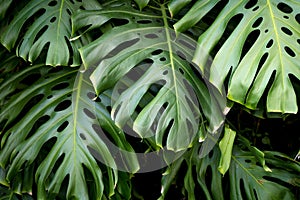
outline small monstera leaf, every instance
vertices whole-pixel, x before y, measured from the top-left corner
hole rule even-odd
[[[164,175],[162,182],[162,194],[161,199],[167,195],[168,189],[179,172],[180,167],[185,161],[187,168],[185,171],[183,191],[185,192],[189,199],[197,199],[195,193],[199,187],[202,189],[206,199],[215,199],[219,200],[230,199],[236,200],[243,199],[255,199],[259,200],[270,199],[296,199],[290,187],[300,187],[300,178],[299,173],[300,167],[299,163],[284,155],[276,152],[264,152],[266,164],[271,168],[271,171],[266,171],[263,167],[256,163],[259,161],[253,152],[240,149],[238,145],[234,145],[230,166],[224,177],[218,170],[218,161],[221,157],[220,149],[216,146],[207,157],[199,158],[199,152],[200,146],[196,148],[192,148],[190,152],[186,152],[183,158],[177,160],[169,167]],[[229,181],[224,181],[225,178],[229,178]]]
[[[199,46],[194,58],[194,61],[201,66],[203,71],[207,58],[201,54],[202,48],[210,52],[216,52],[210,71],[210,81],[219,88],[221,88],[227,76],[230,76],[228,86],[228,98],[246,106],[251,109],[256,109],[264,93],[268,95],[265,103],[268,112],[292,113],[296,113],[298,109],[297,105],[295,92],[291,80],[292,76],[299,80],[300,76],[299,70],[300,40],[300,12],[300,2],[291,0],[285,1],[276,0],[272,1],[265,0],[259,1],[241,1],[235,0],[224,3],[220,2],[221,6],[220,12],[211,25],[199,38]],[[209,10],[213,10],[214,6],[218,1],[198,1],[190,10],[174,27],[178,31],[183,31],[200,21]]]
[[[44,1],[36,0],[31,0],[14,16],[12,21],[7,22],[7,27],[4,27],[0,39],[1,43],[9,50],[17,46],[17,55],[31,62],[37,59],[43,50],[47,51],[46,65],[52,65],[54,66],[71,64],[71,66],[78,66],[80,63],[80,57],[78,52],[78,48],[81,47],[88,38],[84,38],[75,42],[70,43],[69,39],[71,35],[71,16],[73,12],[80,8],[85,9],[99,8],[100,6],[96,1],[58,0],[48,0]]]
[[[262,166],[256,164],[257,160],[252,153],[243,151],[237,148],[235,148],[233,152],[232,160],[232,164],[229,169],[230,185],[231,190],[230,199],[256,199],[260,200],[267,199],[285,199],[283,200],[295,199],[294,195],[289,188],[292,186],[300,187],[300,175],[299,177],[300,168],[299,164],[294,161],[286,156],[275,152],[266,152],[266,163],[271,167],[271,172],[266,171]]]
[[[100,126],[107,131],[118,145],[128,151],[132,151],[131,147],[125,140],[120,130],[116,127],[111,119],[106,107],[110,105],[94,101],[95,95],[93,88],[88,78],[84,78],[85,74],[78,73],[78,69],[64,68],[51,68],[40,65],[35,65],[28,67],[23,65],[20,69],[15,71],[11,77],[5,79],[0,86],[0,99],[6,99],[1,105],[0,116],[1,147],[0,152],[0,165],[4,170],[8,165],[6,179],[10,185],[14,185],[20,171],[33,169],[32,163],[36,163],[35,171],[31,171],[31,179],[34,173],[38,189],[37,198],[42,199],[53,199],[64,187],[66,191],[66,198],[85,199],[100,199],[103,194],[104,187],[101,169],[93,155],[97,154],[103,163],[116,169],[114,156],[99,135]],[[106,192],[107,196],[112,196],[117,182],[117,171],[107,168],[107,184]],[[139,168],[137,161],[133,155],[129,161],[134,168],[130,171],[135,171]]]
[[[97,11],[81,11],[74,16],[74,31],[86,27],[93,28],[100,27],[111,20],[116,19],[123,22],[119,27],[113,23],[112,26],[117,26],[107,31],[96,40],[80,49],[80,53],[85,67],[95,69],[90,78],[98,95],[109,88],[113,88],[112,111],[112,117],[118,126],[123,128],[128,124],[142,138],[154,137],[158,147],[163,147],[166,142],[167,149],[177,151],[183,150],[190,146],[200,130],[200,124],[204,122],[202,118],[203,111],[208,117],[211,124],[209,128],[213,132],[219,128],[223,120],[223,112],[214,100],[213,95],[199,75],[197,68],[191,61],[197,42],[185,35],[177,35],[169,27],[169,21],[164,4],[155,4],[158,14],[153,14],[147,6],[142,13],[130,4],[123,2],[114,3]]]

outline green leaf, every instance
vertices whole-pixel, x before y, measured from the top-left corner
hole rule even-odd
[[[221,47],[214,49],[217,51],[210,69],[210,81],[219,88],[223,87],[224,82],[227,76],[230,76],[228,86],[228,98],[245,106],[251,109],[256,109],[259,102],[262,98],[263,94],[267,93],[266,106],[267,112],[296,113],[298,109],[295,92],[292,83],[291,76],[300,79],[299,68],[299,40],[300,36],[299,25],[299,15],[300,3],[297,1],[282,1],[278,0],[272,1],[267,0],[254,2],[242,1],[235,0],[222,5],[223,7],[209,28],[198,38],[199,46],[194,58],[194,61],[204,70],[207,57],[202,55],[202,49],[212,52],[217,43],[221,41]],[[177,31],[182,31],[187,29],[203,18],[204,14],[208,12],[217,1],[200,1],[174,26]],[[234,28],[229,27],[233,19],[237,24]],[[196,18],[192,17],[198,13],[202,13]],[[226,36],[230,28],[231,30],[230,35]],[[203,6],[195,7],[202,2]]]
[[[218,169],[223,176],[224,176],[227,171],[229,168],[231,160],[232,152],[233,145],[236,134],[237,133],[228,127],[225,127],[224,135],[220,142],[219,141],[219,145],[221,152],[221,157]]]
[[[22,194],[19,194],[15,192],[9,188],[5,187],[0,185],[0,200],[34,200],[34,198],[33,197],[26,193]]]
[[[114,168],[114,170],[107,168],[109,188],[107,188],[109,197],[113,195],[113,189],[118,181],[114,158],[103,139],[98,135],[97,126],[101,126],[110,133],[112,138],[118,138],[115,142],[128,151],[133,151],[129,144],[125,141],[123,133],[114,125],[104,105],[93,101],[95,95],[91,84],[88,78],[83,77],[87,74],[78,73],[78,69],[49,68],[41,65],[34,65],[16,73],[0,85],[0,96],[7,99],[0,114],[0,125],[3,121],[0,157],[0,165],[4,168],[9,165],[6,178],[10,184],[14,183],[14,178],[19,177],[18,173],[32,163],[37,163],[37,169],[34,173],[38,188],[38,198],[54,198],[63,187],[67,189],[65,198],[88,199],[101,199],[104,188],[102,174],[100,167],[93,156],[96,153],[100,155],[103,163]],[[138,166],[137,161],[134,156],[130,160],[134,168]],[[9,91],[2,89],[9,87]],[[65,187],[61,185],[67,183]],[[22,84],[26,85],[20,88]]]
[[[78,66],[80,63],[80,58],[77,49],[83,45],[87,39],[86,37],[74,42],[70,42],[69,39],[71,35],[71,16],[73,12],[80,8],[89,9],[100,8],[99,4],[95,1],[92,0],[88,1],[74,1],[68,0],[48,1],[32,0],[23,7],[8,25],[4,28],[4,32],[1,34],[0,41],[6,48],[10,50],[16,46],[17,51],[17,55],[31,62],[35,61],[44,49],[47,53],[46,60],[46,65],[51,65],[55,66],[62,65],[67,65],[71,62],[71,66]]]
[[[193,70],[197,70],[197,66],[193,66],[191,61],[196,45],[195,41],[186,35],[177,36],[169,27],[168,17],[163,4],[156,8],[160,13],[156,15],[147,10],[140,12],[134,9],[128,4],[110,7],[97,11],[81,11],[74,16],[73,20],[78,22],[74,30],[89,26],[89,30],[100,26],[112,19],[124,20],[126,25],[118,26],[106,32],[97,40],[79,49],[85,68],[96,68],[90,78],[98,95],[109,88],[114,88],[115,94],[113,98],[112,117],[118,126],[122,128],[128,123],[140,137],[147,138],[155,135],[156,144],[162,148],[165,136],[167,149],[178,151],[185,149],[191,145],[199,130],[199,124],[202,120],[200,106],[210,122],[209,131],[214,132],[219,128],[223,120],[223,111],[221,107],[216,101],[215,96]],[[138,114],[134,116],[136,110],[141,104],[145,95],[152,90],[153,98],[146,98],[147,104],[143,106]],[[125,82],[125,88],[119,83]],[[168,136],[164,135],[168,129]],[[141,73],[140,77],[134,74]]]
[[[267,199],[296,199],[289,187],[284,184],[291,184],[297,179],[299,184],[299,164],[293,163],[292,162],[288,163],[283,159],[272,159],[272,172],[266,172],[263,167],[256,164],[256,159],[254,155],[250,152],[246,152],[236,148],[233,151],[232,163],[229,169],[230,185],[230,199],[239,199],[243,198],[250,199],[256,199],[260,200]],[[297,170],[293,169],[288,171],[286,169],[292,167],[290,166],[297,165]],[[285,170],[281,170],[281,166],[284,166]],[[274,153],[270,152],[271,156]]]
[[[135,1],[138,5],[140,9],[141,10],[148,5],[148,4],[150,0],[135,0]]]
[[[251,145],[249,139],[248,141],[245,137],[239,136],[238,139],[251,151],[254,156],[255,154],[255,156],[257,160],[263,167],[265,171],[267,171],[271,172],[271,170],[265,163],[265,154],[257,148],[256,147]]]
[[[173,0],[168,4],[168,8],[170,12],[172,18],[173,16],[174,18],[174,14],[175,15],[183,8],[187,5],[190,4],[191,0]]]
[[[208,156],[199,158],[200,152],[199,154],[200,145],[195,146],[185,153],[183,158],[186,162],[187,171],[185,168],[184,183],[183,188],[177,188],[187,192],[189,199],[194,199],[195,197],[196,188],[201,188],[206,200],[207,199],[221,199],[227,198],[235,200],[242,199],[255,199],[259,200],[268,199],[296,199],[292,191],[291,187],[299,187],[300,183],[300,167],[299,163],[283,154],[275,152],[264,152],[265,156],[266,162],[273,171],[267,171],[261,166],[257,164],[257,160],[254,154],[250,151],[242,151],[237,144],[233,148],[229,170],[227,172],[228,177],[222,176],[218,169],[218,160],[220,160],[222,156],[220,150],[217,146],[212,150]],[[162,179],[169,181],[164,183],[170,183],[175,180],[177,182],[181,181],[178,175],[184,171],[178,171],[184,162],[180,159],[168,167],[166,175]],[[164,191],[161,199],[167,195],[168,187]],[[172,172],[173,170],[177,172]]]
[[[5,16],[8,9],[12,2],[12,0],[0,0],[0,6],[1,4],[0,11],[0,19],[3,19]]]

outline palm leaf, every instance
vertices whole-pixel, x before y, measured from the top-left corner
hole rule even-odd
[[[0,38],[1,43],[9,50],[17,46],[17,55],[31,62],[35,61],[41,53],[44,48],[46,48],[47,55],[46,60],[46,65],[52,65],[54,66],[71,64],[71,66],[78,66],[80,63],[80,58],[77,50],[88,38],[84,38],[75,42],[70,43],[69,39],[71,35],[71,16],[73,12],[80,8],[85,9],[90,9],[100,7],[100,5],[95,1],[72,1],[68,0],[50,1],[31,0],[23,7],[19,10],[18,14],[14,16],[12,21],[7,22],[7,26],[3,28],[3,32]]]
[[[207,30],[198,38],[199,46],[194,58],[194,61],[201,66],[203,71],[207,58],[200,53],[204,49],[210,52],[217,51],[210,69],[210,81],[219,88],[221,88],[227,76],[230,75],[228,86],[228,98],[246,106],[251,109],[256,109],[264,93],[267,93],[266,106],[268,112],[296,113],[298,108],[295,93],[290,76],[300,79],[298,57],[300,53],[299,48],[299,39],[300,35],[299,26],[299,14],[297,13],[300,8],[300,3],[296,1],[261,1],[251,2],[234,0],[222,5],[219,13]],[[176,31],[183,31],[200,21],[209,10],[213,10],[214,6],[218,1],[198,1],[181,20],[174,25]],[[238,23],[235,27],[229,27],[233,20]],[[219,41],[223,45],[219,48],[215,48]],[[230,35],[226,35],[231,28]]]
[[[81,72],[76,79],[78,69],[53,69],[40,65],[34,65],[14,73],[12,77],[4,80],[0,87],[0,97],[6,100],[2,106],[0,121],[2,125],[1,130],[1,140],[0,163],[3,168],[9,166],[6,177],[7,181],[12,185],[20,170],[28,169],[32,163],[37,163],[37,169],[34,173],[38,188],[38,198],[53,198],[59,193],[63,185],[67,182],[66,193],[66,198],[89,199],[100,199],[103,194],[104,187],[101,169],[92,154],[91,149],[100,155],[101,161],[108,166],[115,167],[113,171],[107,167],[107,182],[106,194],[112,197],[117,180],[117,168],[113,156],[104,141],[99,137],[96,126],[101,126],[119,141],[113,141],[128,151],[133,150],[125,140],[120,131],[112,122],[104,104],[93,101],[94,97],[93,88]],[[131,156],[130,161],[132,167],[131,171],[136,171],[138,167],[135,157]]]
[[[92,83],[98,95],[109,88],[113,88],[116,93],[113,100],[112,117],[120,128],[133,121],[131,125],[140,137],[145,138],[155,135],[156,144],[160,147],[164,146],[164,138],[165,136],[167,149],[179,151],[190,146],[199,131],[199,124],[203,123],[202,112],[209,118],[211,132],[217,131],[223,120],[223,112],[214,98],[215,93],[211,92],[196,72],[198,66],[193,66],[191,61],[196,45],[193,39],[185,35],[178,36],[168,27],[170,22],[166,12],[167,8],[162,4],[153,4],[157,13],[156,15],[148,6],[142,13],[126,2],[111,3],[111,5],[107,4],[103,9],[96,11],[80,11],[74,17],[74,31],[89,26],[88,30],[100,27],[111,20],[116,19],[123,21],[125,25],[115,27],[107,31],[96,40],[80,49],[81,56],[85,67],[89,69],[95,69],[91,76]],[[152,99],[148,98],[138,115],[134,116],[137,107],[141,105],[144,96],[153,89],[155,94]],[[119,86],[118,82],[124,82],[127,87]]]

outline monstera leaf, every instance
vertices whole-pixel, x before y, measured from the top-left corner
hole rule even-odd
[[[203,123],[202,113],[205,114],[210,124],[209,129],[212,133],[219,128],[223,120],[223,111],[215,98],[216,92],[206,84],[200,76],[196,66],[191,62],[192,56],[197,44],[193,39],[185,35],[177,35],[169,27],[169,21],[164,4],[154,4],[157,14],[145,9],[141,12],[126,1],[120,1],[105,5],[103,9],[96,11],[81,11],[74,16],[74,31],[87,27],[89,31],[112,21],[112,27],[96,40],[80,49],[80,53],[85,67],[94,70],[90,78],[98,95],[109,88],[114,88],[114,93],[112,101],[112,117],[118,126],[123,128],[128,124],[141,138],[155,137],[156,144],[162,148],[165,142],[167,149],[177,151],[183,150],[190,146],[195,137],[199,137],[199,124]],[[123,24],[114,24],[113,19],[118,19]],[[148,93],[152,93],[152,97],[144,98]]]
[[[17,46],[17,55],[31,62],[37,59],[43,50],[47,51],[46,64],[55,66],[62,65],[68,65],[69,63],[73,66],[78,66],[80,63],[80,58],[77,50],[88,39],[84,37],[80,40],[71,43],[69,39],[71,35],[71,25],[70,21],[72,13],[78,9],[90,9],[99,8],[100,6],[96,1],[90,0],[89,1],[53,0],[42,1],[36,0],[31,0],[20,10],[17,15],[13,16],[13,20],[7,22],[7,27],[4,27],[0,39],[1,43],[9,50]]]
[[[109,188],[104,189],[107,196],[112,196],[118,180],[117,167],[112,153],[105,143],[102,135],[108,132],[113,140],[119,147],[129,151],[133,151],[131,147],[126,141],[120,130],[115,126],[108,113],[106,107],[110,106],[103,95],[101,102],[95,100],[95,94],[92,86],[88,78],[84,78],[85,74],[79,72],[74,68],[51,68],[41,65],[34,65],[29,67],[24,66],[14,72],[11,77],[5,79],[0,86],[0,99],[6,100],[1,102],[0,119],[1,141],[0,164],[3,169],[7,169],[6,179],[9,184],[14,185],[20,183],[30,186],[30,182],[22,182],[35,176],[38,189],[37,198],[42,199],[54,198],[64,187],[66,190],[66,198],[87,199],[101,199],[104,188],[104,180]],[[107,168],[105,181],[102,177],[102,170],[95,158],[96,154],[102,163],[115,169]],[[138,163],[133,154],[127,162],[131,163],[132,171],[138,171]],[[18,177],[27,177],[23,180],[18,180]]]
[[[209,27],[199,38],[199,45],[194,60],[204,70],[207,57],[202,54],[203,49],[210,52],[216,52],[213,62],[210,69],[210,81],[219,88],[221,88],[227,76],[229,76],[228,91],[228,98],[246,106],[251,109],[256,109],[264,93],[268,95],[265,103],[268,112],[296,113],[298,109],[296,99],[296,95],[293,87],[291,77],[300,78],[299,69],[299,61],[300,30],[299,32],[300,16],[299,12],[300,6],[300,2],[291,0],[285,1],[278,0],[274,1],[263,0],[257,1],[241,1],[235,0],[226,2],[212,1],[200,1],[194,4],[188,13],[179,21],[174,26],[176,30],[180,32],[186,30],[201,20],[210,10],[215,12],[215,5],[219,2],[220,12]]]
[[[164,175],[162,183],[162,195],[161,199],[166,196],[171,183],[179,172],[180,167],[185,161],[187,164],[187,170],[185,170],[186,174],[184,178],[184,191],[187,193],[188,199],[196,199],[195,192],[196,188],[201,188],[206,199],[215,199],[219,200],[228,199],[255,199],[259,200],[268,199],[296,199],[290,188],[300,186],[300,177],[299,175],[300,165],[296,162],[284,155],[276,152],[265,152],[265,162],[271,169],[271,171],[267,171],[261,166],[257,164],[258,161],[255,154],[250,151],[241,149],[235,144],[231,158],[231,161],[228,173],[224,178],[218,170],[218,160],[220,160],[221,154],[217,146],[213,150],[209,155],[203,158],[199,158],[199,148],[193,148],[191,152],[187,152],[184,158],[179,159],[170,166]]]

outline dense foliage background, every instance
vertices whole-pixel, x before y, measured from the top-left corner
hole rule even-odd
[[[247,1],[187,0],[158,1],[154,0],[117,1],[77,0],[0,0],[0,41],[2,45],[0,49],[0,199],[260,199],[300,199],[299,127],[300,121],[298,109],[300,89],[300,2],[291,0],[251,0]],[[168,165],[146,173],[140,173],[143,167],[136,153],[145,153],[162,150]],[[182,155],[168,164],[168,151]],[[133,153],[117,155],[111,146]],[[128,125],[134,130],[136,135],[131,135],[124,131]]]

